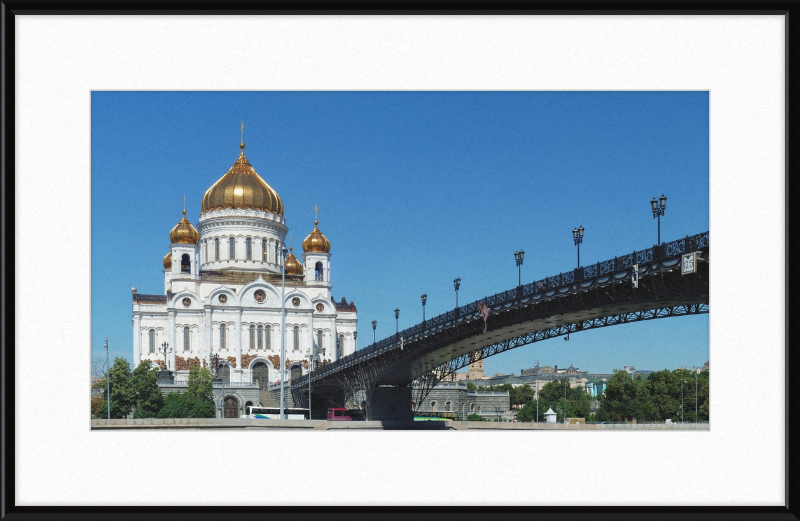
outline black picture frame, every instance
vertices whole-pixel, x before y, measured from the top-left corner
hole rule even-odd
[[[660,0],[601,1],[581,0],[548,1],[448,2],[437,0],[426,2],[326,2],[307,0],[273,2],[221,1],[166,1],[2,0],[3,46],[2,50],[3,138],[0,212],[3,251],[8,252],[14,240],[15,148],[15,19],[16,15],[131,14],[240,14],[251,13],[288,14],[413,14],[468,14],[478,16],[489,14],[599,14],[676,15],[680,14],[783,15],[786,21],[786,154],[785,201],[787,210],[785,225],[787,298],[783,304],[786,318],[797,317],[798,313],[789,296],[791,267],[798,256],[790,254],[789,203],[798,193],[789,180],[800,178],[800,77],[800,0],[737,1],[733,0],[678,1]],[[147,506],[97,507],[64,506],[24,507],[15,505],[15,468],[25,463],[15,460],[15,353],[14,302],[15,276],[14,257],[3,254],[1,258],[2,353],[2,499],[0,518],[8,521],[22,520],[179,519],[263,519],[268,512],[270,519],[301,519],[323,517],[331,519],[411,519],[426,515],[456,519],[566,519],[616,520],[633,519],[757,519],[782,520],[799,519],[800,446],[790,441],[800,439],[798,420],[800,393],[796,375],[800,373],[800,358],[796,349],[791,349],[793,335],[787,319],[785,323],[786,357],[785,373],[786,383],[786,504],[782,507],[677,506],[635,507],[603,507],[581,506],[547,507],[462,507],[451,505],[432,507],[275,507],[267,509],[252,507],[151,507]]]

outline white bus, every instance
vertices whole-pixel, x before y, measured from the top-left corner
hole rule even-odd
[[[246,414],[242,415],[242,418],[253,419],[280,419],[280,407],[247,406],[246,410]],[[284,410],[287,419],[296,420],[303,420],[308,418],[308,409],[298,408],[285,408]]]

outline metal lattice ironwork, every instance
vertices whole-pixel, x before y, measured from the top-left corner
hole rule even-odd
[[[292,382],[292,390],[297,400],[311,377],[312,385],[342,389],[345,403],[352,403],[357,395],[365,397],[368,408],[373,390],[377,384],[410,385],[414,404],[420,404],[438,382],[471,363],[513,348],[569,333],[650,319],[708,313],[708,288],[709,232],[704,233],[634,252],[526,284],[465,305],[432,318],[373,344]],[[588,310],[608,310],[606,316],[576,321],[516,336],[465,354],[456,355],[444,363],[431,367],[425,355],[484,333],[484,322],[479,313],[479,303],[488,307],[491,313],[487,324],[489,331],[554,316],[568,316]],[[681,254],[697,251],[700,271],[691,277],[682,277],[679,271]],[[629,282],[633,264],[638,264],[639,287],[634,290]],[[416,361],[423,360],[412,372],[409,367]],[[622,311],[626,307],[639,309]]]

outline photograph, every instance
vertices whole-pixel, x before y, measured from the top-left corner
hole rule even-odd
[[[99,90],[91,92],[91,430],[208,429],[257,429],[267,436],[277,430],[392,430],[711,431],[709,323],[710,263],[709,188],[709,91],[125,91]]]

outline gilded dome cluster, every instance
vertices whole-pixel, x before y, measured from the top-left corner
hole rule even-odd
[[[256,173],[243,153],[245,145],[240,143],[241,154],[226,174],[207,190],[202,199],[201,206],[202,213],[215,209],[230,208],[255,209],[283,216],[284,211],[283,202],[276,192]]]
[[[294,256],[292,252],[293,248],[290,246],[290,252],[286,259],[285,263],[286,271],[285,271],[287,275],[301,275],[305,272],[303,266],[298,259]]]
[[[163,262],[162,262],[164,269],[168,269],[167,270],[171,269],[172,263],[172,253],[170,252],[163,258]]]
[[[315,227],[309,235],[304,240],[302,244],[304,252],[318,252],[329,253],[331,246],[330,242],[322,233],[318,228],[318,222],[315,218]]]
[[[186,218],[186,211],[184,208],[183,213],[183,217],[179,223],[171,230],[169,235],[171,243],[196,244],[199,242],[199,233]]]

